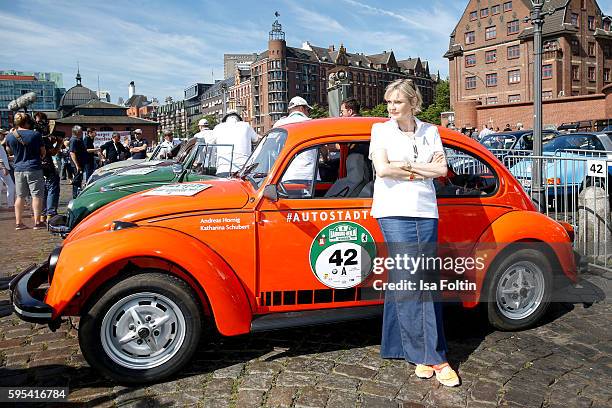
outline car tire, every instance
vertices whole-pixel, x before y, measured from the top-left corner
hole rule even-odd
[[[190,360],[197,348],[202,328],[202,319],[199,301],[191,288],[182,280],[177,277],[149,270],[141,273],[114,280],[99,291],[100,295],[90,305],[82,315],[79,326],[79,341],[82,353],[87,362],[105,376],[122,384],[136,384],[156,382],[173,375]]]
[[[489,272],[485,283],[484,298],[489,323],[494,327],[501,330],[508,331],[525,329],[534,325],[541,319],[548,309],[553,289],[553,280],[551,264],[547,256],[543,251],[522,245],[517,245],[510,248],[502,254],[503,258],[496,259]]]

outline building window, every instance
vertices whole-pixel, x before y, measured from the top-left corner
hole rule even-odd
[[[475,31],[465,32],[465,43],[468,44],[473,44],[475,41]]]
[[[519,32],[520,26],[519,20],[514,20],[507,23],[507,34],[509,35],[516,34]]]
[[[588,77],[589,81],[596,81],[596,68],[594,67],[588,67]]]
[[[494,63],[497,61],[496,56],[496,50],[492,50],[490,51],[486,51],[485,56],[486,63]]]
[[[580,80],[580,73],[579,66],[577,65],[572,65],[572,79],[576,81]]]
[[[473,21],[478,19],[478,13],[477,11],[473,11],[471,12],[470,13],[470,20]]]
[[[606,31],[610,31],[611,25],[611,21],[607,19],[605,19],[603,25],[603,29]]]
[[[485,8],[480,10],[480,17],[483,18],[488,17],[489,13],[489,12],[488,8]]]
[[[603,71],[603,78],[604,82],[611,82],[611,69],[609,68],[604,68]]]
[[[580,50],[579,41],[576,39],[572,39],[571,41],[571,45],[572,55],[577,56],[580,54]]]
[[[489,40],[497,38],[496,37],[496,26],[490,26],[485,29],[485,40]]]
[[[575,13],[571,13],[570,21],[573,26],[579,27],[579,15]]]
[[[605,57],[608,58],[612,57],[612,45],[604,45],[603,48],[603,52]]]
[[[486,102],[487,105],[497,104],[498,102],[498,97],[496,96],[492,96],[494,97],[487,97]]]
[[[466,77],[465,82],[465,88],[468,89],[475,89],[476,87],[476,77],[474,76],[470,76],[472,77]]]
[[[508,95],[508,103],[516,103],[521,101],[521,97],[520,94],[514,94],[512,95]]]
[[[512,1],[508,1],[503,4],[503,8],[504,12],[511,11],[512,9]]]
[[[591,57],[595,57],[595,43],[591,42],[589,42],[588,45],[588,55]]]
[[[553,77],[553,71],[552,64],[547,64],[542,66],[542,78],[545,79],[549,79]]]
[[[588,16],[588,29],[591,30],[595,30],[595,17],[593,16]]]
[[[465,55],[465,65],[466,67],[470,67],[476,65],[476,56],[475,54]]]
[[[501,9],[501,6],[499,5],[495,5],[491,7],[491,13],[494,15],[499,14]]]
[[[553,97],[553,95],[552,91],[548,90],[550,91],[543,91],[542,94],[542,99],[546,100],[547,99],[552,99]]]
[[[512,46],[508,46],[507,49],[507,59],[515,59],[520,57],[520,46],[518,45],[514,45]]]
[[[492,87],[497,86],[497,73],[486,74],[486,83],[487,87]]]
[[[509,84],[513,84],[520,83],[521,79],[521,77],[520,70],[510,70],[512,71],[508,71],[508,82]]]

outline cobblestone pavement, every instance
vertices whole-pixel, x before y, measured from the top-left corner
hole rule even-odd
[[[382,360],[379,356],[380,320],[226,338],[210,335],[201,343],[201,349],[179,377],[166,383],[136,388],[126,388],[100,378],[84,361],[78,347],[76,330],[65,324],[54,334],[45,326],[26,323],[11,315],[5,279],[30,262],[42,260],[59,241],[44,231],[13,231],[13,218],[0,213],[0,244],[5,248],[0,273],[0,386],[70,386],[70,401],[87,406],[155,407],[186,406],[217,407],[398,407],[459,407],[608,407],[612,406],[612,314],[610,273],[588,273],[580,284],[589,303],[557,304],[540,327],[520,332],[499,332],[488,328],[479,312],[448,306],[445,317],[451,364],[458,368],[463,381],[462,386],[451,389],[439,386],[435,380],[419,380],[403,361]]]

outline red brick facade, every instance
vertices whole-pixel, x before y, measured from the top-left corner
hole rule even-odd
[[[533,103],[529,102],[490,106],[480,105],[480,101],[463,101],[455,104],[455,124],[457,128],[470,127],[476,127],[481,130],[484,125],[503,128],[508,123],[515,129],[517,123],[522,123],[525,128],[533,128]],[[605,87],[601,94],[566,97],[543,101],[543,109],[544,125],[558,126],[563,123],[585,120],[612,118],[612,84]]]
[[[445,55],[449,60],[451,99],[457,125],[469,123],[480,128],[491,119],[495,126],[502,126],[513,120],[496,121],[510,111],[521,117],[520,121],[526,125],[532,122],[530,115],[517,114],[530,106],[533,98],[533,29],[530,23],[523,20],[530,14],[531,2],[526,0],[493,0],[486,3],[478,0],[470,0],[463,15],[452,34],[449,49]],[[600,94],[605,86],[612,83],[612,43],[611,18],[604,15],[595,0],[571,0],[565,8],[546,17],[543,40],[543,75],[544,123],[559,123],[557,112],[566,110],[575,119],[595,119],[605,116],[595,98],[567,98],[574,96],[584,96]],[[478,108],[478,123],[474,123],[473,112],[468,108],[470,116],[465,118],[466,106],[461,102],[479,100],[482,106]],[[565,5],[565,1],[552,0],[544,5],[551,8]],[[594,107],[594,111],[581,106],[569,108],[573,103]],[[562,118],[560,122],[568,122],[568,118]]]

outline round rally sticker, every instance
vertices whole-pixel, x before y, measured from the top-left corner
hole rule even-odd
[[[312,242],[309,255],[311,268],[317,279],[325,285],[335,289],[344,289],[353,287],[363,282],[371,273],[373,260],[376,255],[376,246],[373,238],[369,231],[359,224],[352,222],[338,222],[329,225],[322,229]]]

